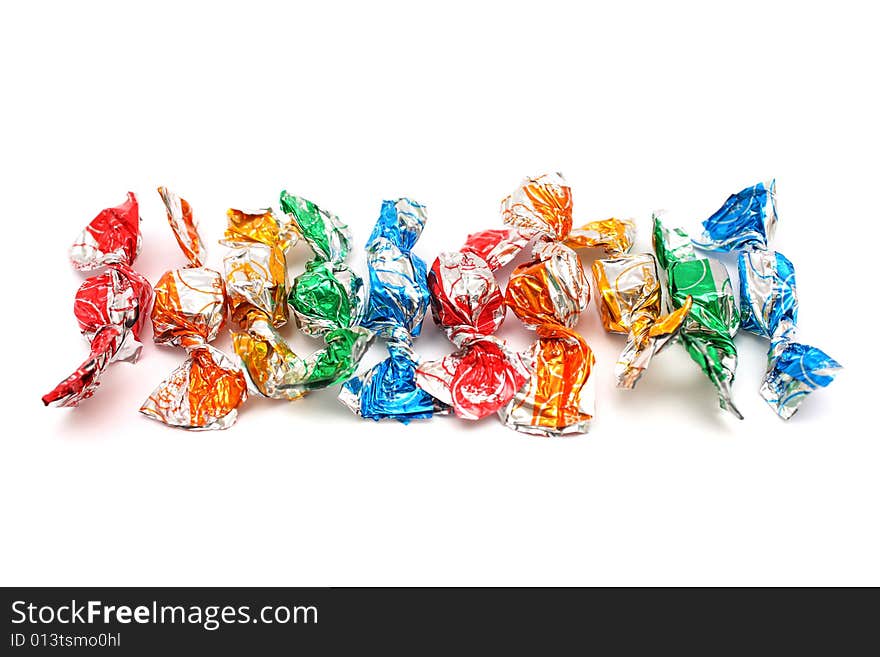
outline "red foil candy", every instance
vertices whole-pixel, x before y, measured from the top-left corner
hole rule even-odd
[[[106,267],[105,272],[88,277],[76,293],[74,312],[83,335],[90,343],[90,355],[73,373],[42,398],[44,404],[61,407],[74,407],[92,395],[99,383],[99,376],[112,361],[136,362],[141,352],[140,332],[148,317],[153,298],[153,291],[147,279],[131,268],[141,248],[138,206],[135,195],[129,191],[127,201],[116,207],[102,210],[85,228],[70,250],[70,262],[76,270],[91,271]]]
[[[470,235],[460,251],[440,253],[428,274],[433,319],[460,350],[442,359],[422,362],[416,372],[417,385],[453,410],[462,419],[476,420],[496,412],[505,406],[530,375],[519,354],[493,335],[503,324],[506,308],[503,294],[493,273],[512,260],[530,240],[517,230],[509,228],[485,231]]]

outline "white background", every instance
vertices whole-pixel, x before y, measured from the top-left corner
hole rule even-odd
[[[200,9],[177,3],[19,3],[0,10],[3,220],[3,338],[0,581],[6,585],[813,584],[880,584],[878,512],[880,446],[870,405],[877,402],[878,107],[876,22],[868,10],[850,3],[596,4],[541,2],[498,3],[319,3],[281,9],[278,3],[213,3]],[[154,187],[166,184],[192,202],[217,267],[226,208],[273,205],[282,187],[328,207],[351,225],[360,254],[383,199],[408,195],[428,206],[430,220],[416,251],[430,262],[441,249],[456,249],[469,231],[500,226],[499,201],[527,175],[563,171],[573,188],[577,222],[615,215],[637,218],[639,250],[648,248],[650,211],[661,207],[691,232],[734,191],[770,176],[777,177],[780,224],[774,245],[796,263],[803,339],[824,349],[847,367],[831,387],[813,394],[790,423],[778,420],[757,394],[767,342],[742,334],[735,394],[745,421],[721,415],[711,385],[678,345],[659,355],[635,391],[614,390],[610,370],[624,339],[603,333],[593,304],[577,327],[597,352],[598,414],[590,434],[563,440],[516,435],[491,418],[476,425],[445,417],[409,426],[358,420],[325,391],[293,404],[253,399],[229,432],[172,431],[137,414],[140,402],[183,358],[183,351],[154,347],[149,332],[141,363],[112,365],[95,397],[76,410],[43,408],[39,397],[80,363],[86,352],[70,308],[82,277],[67,264],[68,244],[97,212],[136,191],[142,203],[144,248],[136,267],[152,280],[183,263]],[[450,345],[428,318],[418,346],[426,357],[448,353]],[[511,315],[503,334],[520,346],[530,338]],[[291,276],[301,271],[308,249],[301,243],[289,254]],[[318,346],[291,329],[287,334],[303,354]],[[385,357],[378,343],[365,363]]]

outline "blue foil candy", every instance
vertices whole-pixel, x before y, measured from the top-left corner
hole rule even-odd
[[[343,385],[339,398],[348,408],[362,417],[377,420],[391,418],[407,424],[410,420],[430,418],[436,410],[436,403],[432,396],[415,385],[417,358],[413,350],[413,339],[418,336],[429,305],[426,264],[411,251],[420,236],[426,220],[425,207],[411,200],[403,198],[396,201],[383,201],[380,217],[366,246],[370,286],[368,309],[362,324],[387,341],[389,357]]]
[[[717,251],[739,251],[739,262],[741,328],[769,339],[768,368],[760,388],[761,395],[780,417],[789,420],[809,393],[832,382],[841,365],[819,349],[796,341],[798,305],[794,267],[784,255],[767,248],[777,223],[775,195],[775,180],[755,185],[729,197],[722,207],[703,223],[704,231],[701,239],[693,241],[700,248]]]

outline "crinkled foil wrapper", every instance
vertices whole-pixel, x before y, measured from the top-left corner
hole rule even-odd
[[[592,269],[600,299],[599,310],[605,331],[627,335],[625,346],[614,367],[616,386],[626,389],[633,389],[655,355],[676,337],[691,309],[692,301],[691,296],[686,296],[680,307],[667,314],[656,260],[650,252],[594,261]]]
[[[503,324],[506,310],[503,294],[494,273],[512,260],[529,242],[529,238],[510,228],[483,231],[470,235],[459,251],[441,253],[435,260],[428,274],[428,284],[433,318],[458,350],[444,358],[421,362],[416,372],[416,384],[461,419],[477,420],[497,412],[506,405],[529,378],[530,372],[521,355],[507,346],[505,342],[493,335]]]
[[[721,407],[742,420],[742,415],[733,403],[731,390],[737,366],[737,351],[733,339],[739,327],[739,315],[734,298],[734,290],[725,266],[717,260],[698,256],[688,236],[681,228],[667,228],[659,214],[653,216],[653,244],[658,263],[665,272],[669,300],[673,309],[682,308],[689,296],[692,300],[691,309],[680,329],[679,338],[689,354],[716,388]]]
[[[350,239],[347,227],[335,217],[308,201],[282,191],[280,201],[282,212],[279,217],[270,208],[254,211],[228,210],[229,225],[223,242],[230,250],[224,261],[230,323],[235,350],[244,365],[250,388],[261,395],[277,399],[296,400],[311,390],[331,386],[351,376],[373,337],[372,332],[359,325],[364,309],[365,295],[362,281],[343,261],[349,252]],[[289,319],[288,302],[293,309],[300,328],[309,336],[322,338],[326,346],[304,357],[297,356],[277,330]],[[288,293],[286,251],[299,238],[306,240],[314,254],[304,272],[293,281]]]
[[[255,210],[228,209],[228,225],[222,242],[228,249],[224,259],[224,269],[228,306],[228,318],[234,349],[244,367],[250,391],[270,398],[293,400],[305,394],[299,384],[306,375],[306,365],[290,348],[277,329],[285,325],[289,316],[286,302],[287,284],[286,250],[298,239],[287,215],[278,216],[270,208]]]
[[[362,325],[386,341],[389,357],[343,385],[338,399],[360,417],[376,420],[392,418],[407,424],[410,420],[430,418],[439,407],[432,396],[416,385],[415,376],[418,360],[413,348],[413,341],[419,334],[430,300],[425,263],[412,252],[426,222],[425,207],[405,197],[394,201],[383,201],[379,219],[366,245],[369,280],[369,301]]]
[[[282,210],[287,213],[299,234],[311,248],[314,257],[306,264],[305,271],[293,280],[287,302],[293,308],[299,327],[306,335],[323,339],[325,346],[308,357],[307,373],[300,384],[303,390],[325,388],[344,381],[354,374],[361,359],[374,338],[374,333],[361,325],[366,306],[366,294],[362,279],[344,262],[350,252],[351,238],[348,227],[334,215],[320,208],[310,201],[289,194],[283,190],[280,201]]]
[[[148,317],[153,298],[153,291],[147,279],[131,268],[141,248],[140,220],[137,199],[130,191],[127,200],[119,206],[102,210],[85,228],[70,249],[70,261],[75,269],[83,271],[106,270],[86,279],[76,293],[74,310],[81,332],[90,344],[90,355],[76,370],[42,398],[44,405],[74,407],[93,395],[99,383],[99,377],[110,363],[116,361],[136,362],[141,351],[140,333]]]
[[[781,418],[789,420],[809,393],[831,383],[842,366],[820,349],[796,341],[798,304],[793,264],[782,254],[768,248],[778,220],[775,181],[759,183],[730,196],[721,208],[703,222],[704,232],[695,245],[705,249],[717,251],[739,251],[738,262],[740,293],[741,328],[770,340],[767,370],[760,387],[760,394]]]
[[[580,228],[573,228],[571,190],[559,173],[525,180],[519,188],[502,202],[503,221],[534,242],[531,261],[517,267],[512,274],[506,290],[505,303],[528,328],[535,330],[538,339],[523,356],[530,377],[498,413],[507,426],[521,432],[548,436],[587,432],[594,415],[594,391],[590,376],[595,357],[585,340],[572,329],[588,306],[591,294],[589,281],[575,248],[602,247],[609,253],[625,253],[632,245],[634,229],[631,221],[612,219],[591,222]]]
[[[151,394],[141,407],[142,413],[167,425],[191,430],[224,429],[235,423],[238,408],[247,398],[247,382],[241,368],[225,354],[208,344],[216,338],[224,324],[227,307],[223,276],[218,272],[203,266],[205,250],[190,205],[167,188],[160,187],[158,191],[166,207],[168,220],[180,247],[189,262],[187,266],[166,272],[155,285],[156,296],[152,314],[154,341],[158,344],[185,348],[187,360],[169,375]]]

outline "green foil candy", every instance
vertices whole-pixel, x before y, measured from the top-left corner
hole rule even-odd
[[[305,271],[294,279],[287,301],[293,310],[302,331],[312,337],[323,337],[326,346],[309,357],[308,373],[302,385],[305,390],[329,387],[350,378],[374,337],[372,331],[359,326],[366,306],[366,298],[363,281],[344,261],[349,254],[351,239],[348,227],[335,216],[309,201],[282,191],[280,198],[281,209],[290,217],[298,233],[309,245],[315,256],[306,264]]]
[[[733,339],[739,327],[740,317],[734,301],[735,295],[725,266],[717,260],[698,256],[687,234],[679,228],[666,228],[658,215],[653,216],[653,246],[659,265],[666,272],[669,297],[673,308],[680,308],[689,294],[693,300],[692,308],[680,331],[680,338],[691,357],[701,368],[716,388],[721,406],[739,419],[743,417],[732,401],[731,390],[737,363],[737,352]]]

